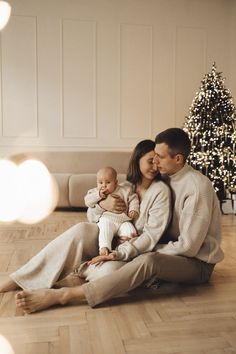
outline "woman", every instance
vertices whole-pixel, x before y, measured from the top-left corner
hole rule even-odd
[[[96,267],[92,263],[99,263],[102,259],[94,257],[98,254],[98,226],[94,223],[80,223],[75,225],[51,242],[25,265],[10,275],[9,280],[0,287],[1,292],[15,290],[18,286],[25,290],[16,294],[16,304],[28,313],[37,311],[48,307],[54,304],[64,304],[75,299],[83,299],[89,297],[89,282],[99,277],[103,277],[117,269],[128,265],[123,261],[128,261],[142,253],[152,251],[160,239],[167,226],[170,219],[170,191],[166,184],[160,180],[160,176],[153,163],[155,142],[149,140],[145,140],[137,144],[131,157],[128,170],[127,179],[133,184],[140,201],[140,215],[134,224],[140,236],[122,243],[116,251],[107,256],[113,262],[106,262]],[[94,216],[106,210],[122,212],[124,208],[122,201],[112,197],[100,202],[93,214],[88,216],[90,221],[94,221]],[[59,287],[65,285],[61,280],[76,269],[79,277],[71,276],[77,285],[82,277],[88,282],[80,286],[76,286],[68,288],[50,289],[55,285]],[[35,291],[26,289],[41,289]],[[91,264],[86,263],[92,259]]]

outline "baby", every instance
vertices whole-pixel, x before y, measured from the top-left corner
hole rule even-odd
[[[120,196],[126,204],[127,208],[125,212],[119,214],[108,211],[104,211],[97,222],[99,229],[99,255],[108,255],[112,248],[112,240],[115,235],[132,237],[136,237],[137,233],[135,228],[131,221],[136,219],[139,215],[139,200],[137,194],[134,193],[132,184],[127,181],[120,184],[118,184],[117,173],[115,169],[111,167],[102,167],[97,173],[97,187],[89,190],[85,197],[85,203],[87,207],[92,208],[103,199],[106,199],[108,195],[113,194]]]

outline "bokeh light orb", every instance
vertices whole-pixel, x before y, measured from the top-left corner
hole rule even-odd
[[[22,198],[22,202],[23,210],[19,216],[18,221],[29,224],[35,223],[45,218],[53,211],[56,206],[58,198],[58,192],[57,185],[54,179],[46,167],[41,161],[31,159],[23,162],[19,165],[18,169],[18,173],[19,183],[21,187]]]
[[[45,165],[40,161],[32,159],[25,160],[17,165],[9,160],[4,159],[0,161],[0,221],[8,222],[16,220],[23,223],[30,224],[37,223],[49,215],[55,208],[57,204],[59,192],[58,191],[58,186],[55,179],[49,172]]]
[[[12,347],[8,341],[4,336],[0,334],[0,353],[3,354],[14,354],[14,351]]]
[[[11,12],[11,6],[7,3],[9,2],[4,1],[0,1],[0,14],[1,12],[0,21],[0,30],[2,30],[7,24],[9,20]]]

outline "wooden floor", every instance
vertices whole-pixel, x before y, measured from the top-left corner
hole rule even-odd
[[[117,298],[95,309],[91,309],[87,304],[74,304],[64,307],[55,307],[45,311],[29,315],[25,315],[15,310],[14,299],[14,292],[0,295],[0,333],[10,342],[15,354],[113,354],[166,353],[207,354],[236,353],[236,215],[223,215],[222,219],[223,225],[223,248],[225,252],[225,260],[216,267],[211,282],[206,285],[194,287],[180,286],[172,284],[163,284],[159,290],[140,290],[128,295]],[[0,225],[0,279],[4,278],[6,274],[16,269],[23,264],[44,245],[57,235],[70,226],[84,219],[85,215],[81,213],[55,212],[45,221],[33,226],[27,226],[20,224]],[[4,352],[0,350],[0,354],[9,354]]]

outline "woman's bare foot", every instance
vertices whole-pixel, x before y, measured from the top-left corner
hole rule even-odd
[[[59,288],[66,287],[73,287],[84,284],[86,279],[79,277],[79,275],[75,273],[71,273],[64,278],[59,281],[56,282],[53,287],[57,289]]]
[[[85,295],[83,290],[81,286],[71,288],[51,289],[42,289],[29,291],[27,290],[22,291],[16,294],[15,298],[16,306],[22,310],[27,313],[31,313],[46,309],[54,305],[64,305],[74,300],[80,300],[85,299]]]
[[[16,294],[15,298],[16,304],[17,307],[22,309],[25,313],[30,313],[42,310],[47,308],[53,305],[60,303],[60,296],[59,290],[49,289],[41,289],[39,290],[35,290],[31,291],[25,290],[20,292]]]
[[[9,276],[1,285],[0,283],[0,293],[2,293],[16,290],[20,288]]]

